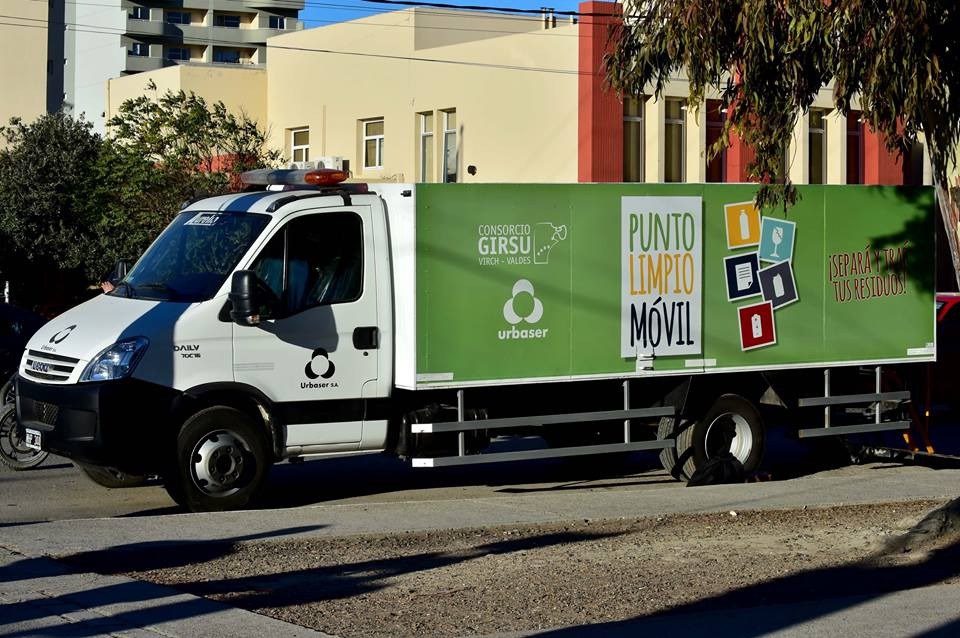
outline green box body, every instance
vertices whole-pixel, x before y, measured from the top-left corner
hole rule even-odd
[[[416,387],[490,385],[521,382],[630,377],[934,360],[935,354],[934,269],[934,193],[929,187],[799,186],[800,201],[786,213],[781,209],[758,211],[752,206],[756,185],[644,184],[492,185],[417,185],[416,190]]]

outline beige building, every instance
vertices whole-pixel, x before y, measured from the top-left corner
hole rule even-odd
[[[577,25],[567,22],[470,12],[410,9],[277,37],[268,40],[267,109],[275,144],[290,158],[298,161],[337,156],[345,158],[355,178],[368,180],[517,182],[522,181],[577,181]]]
[[[109,79],[182,65],[205,65],[264,68],[267,38],[284,33],[302,29],[303,24],[297,17],[304,0],[99,0],[95,2],[52,0],[66,3],[65,56],[65,83],[64,110],[76,116],[83,115],[99,132],[103,130],[109,98],[105,91]]]
[[[267,121],[266,96],[266,69],[250,67],[231,67],[216,65],[176,65],[148,73],[125,76],[109,80],[107,86],[107,120],[117,114],[120,106],[124,101],[145,95],[161,96],[167,93],[182,91],[200,96],[210,104],[221,101],[235,114],[244,113],[262,125]],[[151,81],[156,88],[151,90]]]
[[[4,61],[0,68],[0,126],[6,125],[11,117],[19,117],[29,123],[47,111],[49,98],[58,99],[62,90],[62,74],[57,85],[54,62],[48,58],[48,39],[50,35],[47,25],[48,18],[55,19],[56,13],[48,11],[48,3],[29,0],[4,0],[3,13],[18,17],[4,18],[2,22],[9,23],[0,26],[0,60]]]
[[[644,96],[622,100],[605,87],[601,63],[619,4],[584,1],[579,22],[545,15],[529,16],[414,8],[269,38],[265,80],[252,74],[215,76],[166,70],[147,74],[161,86],[218,96],[234,111],[264,103],[272,144],[297,165],[339,165],[340,157],[356,179],[414,182],[734,182],[745,181],[752,151],[738,139],[709,163],[705,151],[721,134],[725,114],[715,94],[699,105],[688,104],[688,84],[683,77],[668,82],[660,99]],[[784,163],[795,183],[930,183],[929,161],[921,143],[903,162],[886,152],[881,137],[862,124],[858,111],[843,117],[833,110],[829,86],[819,93],[810,112],[800,116]],[[111,104],[139,89],[125,79],[111,83]]]

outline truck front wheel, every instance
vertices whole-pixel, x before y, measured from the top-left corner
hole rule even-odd
[[[756,407],[748,400],[738,395],[727,394],[718,398],[704,416],[696,421],[677,419],[678,427],[673,429],[673,419],[663,419],[657,438],[668,438],[673,435],[676,440],[676,450],[664,450],[660,460],[676,479],[689,480],[697,470],[710,459],[729,453],[741,463],[748,474],[756,471],[761,463],[765,448],[765,431],[762,419]]]
[[[265,482],[270,464],[266,441],[261,428],[246,414],[233,408],[217,406],[200,411],[185,422],[177,438],[175,466],[165,478],[165,487],[173,499],[182,506],[194,512],[231,510],[244,507],[258,494]]]

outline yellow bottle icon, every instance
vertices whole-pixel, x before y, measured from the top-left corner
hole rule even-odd
[[[750,228],[749,219],[746,211],[742,210],[739,215],[739,220],[740,236],[741,240],[746,241],[750,240]]]

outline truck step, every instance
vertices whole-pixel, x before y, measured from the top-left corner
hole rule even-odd
[[[470,455],[427,458],[411,458],[413,467],[446,467],[498,462],[566,457],[613,453],[666,449],[675,447],[675,440],[671,439],[586,446],[543,449],[525,451]]]
[[[889,422],[873,423],[803,429],[798,432],[799,438],[811,438],[833,436],[839,436],[865,433],[900,430],[908,430],[911,426],[911,421],[891,421]]]

